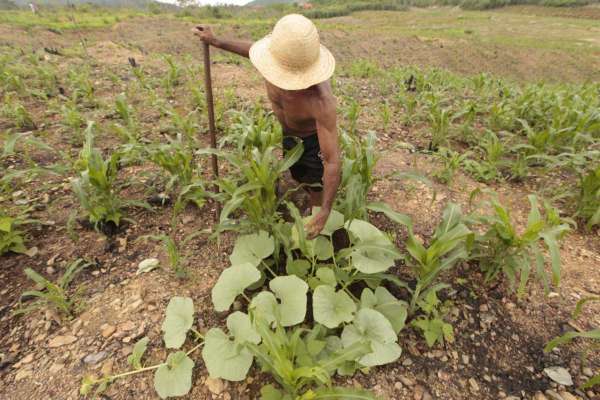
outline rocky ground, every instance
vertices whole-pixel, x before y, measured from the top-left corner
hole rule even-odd
[[[36,181],[13,194],[15,201],[36,205],[35,217],[45,222],[31,230],[32,257],[12,255],[0,257],[0,325],[0,398],[9,400],[40,399],[78,400],[80,380],[86,375],[100,375],[127,371],[127,360],[137,339],[146,336],[150,339],[145,365],[162,361],[167,356],[161,341],[161,325],[167,303],[172,296],[189,296],[194,300],[199,332],[224,323],[225,316],[214,313],[210,300],[210,291],[222,269],[227,267],[234,237],[225,234],[218,243],[203,233],[185,247],[190,276],[182,280],[166,267],[140,275],[136,274],[140,261],[157,257],[164,266],[168,258],[160,244],[138,239],[144,235],[168,232],[171,207],[156,207],[153,213],[136,209],[126,227],[110,237],[78,225],[73,228],[79,240],[73,241],[67,228],[69,213],[76,205],[66,181],[58,179],[45,182]],[[384,398],[401,400],[456,399],[599,400],[600,389],[584,391],[577,388],[590,376],[600,372],[600,355],[587,352],[583,341],[543,354],[543,346],[552,338],[568,330],[586,330],[600,326],[600,306],[591,304],[576,321],[570,317],[577,300],[600,293],[600,235],[596,232],[573,231],[561,245],[563,272],[561,285],[546,296],[537,284],[520,300],[503,284],[490,288],[475,267],[465,263],[442,279],[454,288],[446,295],[453,305],[449,318],[455,329],[456,342],[429,349],[420,335],[409,327],[401,333],[402,357],[394,364],[339,380],[338,384],[368,388]],[[407,150],[401,143],[423,144],[418,132],[395,122],[383,133],[372,111],[380,99],[372,98],[368,83],[356,81],[365,110],[359,128],[378,131],[380,156],[371,198],[388,202],[394,209],[409,214],[416,223],[415,231],[426,242],[440,218],[443,207],[450,201],[460,204],[465,211],[470,209],[469,196],[473,189],[489,187],[499,193],[501,200],[510,207],[519,226],[524,226],[529,209],[526,197],[532,190],[528,183],[483,185],[460,173],[450,186],[435,183],[435,190],[414,182],[398,181],[387,177],[390,172],[415,170],[428,174],[440,167],[430,155]],[[48,309],[21,316],[13,316],[22,292],[33,287],[21,271],[28,266],[54,279],[61,274],[68,261],[81,257],[94,261],[73,283],[82,289],[83,309],[73,320],[64,320]],[[127,56],[133,54],[153,69],[156,59],[112,43],[128,31],[130,41],[140,42],[148,52],[168,51],[178,55],[192,49],[184,35],[188,27],[185,23],[161,23],[151,28],[160,30],[167,43],[157,43],[134,21],[112,29],[93,32],[98,46],[90,45],[90,52],[101,68],[126,67]],[[246,381],[235,383],[209,379],[198,352],[191,356],[196,362],[192,391],[186,399],[256,399],[260,387],[271,379],[254,367]],[[237,96],[250,102],[263,95],[261,81],[249,68],[219,61],[214,67],[217,91],[234,86]],[[113,382],[104,395],[104,399],[155,399],[151,373],[137,375]],[[211,228],[214,210],[210,204],[202,209],[188,208],[183,215],[177,237]],[[376,225],[394,234],[401,249],[406,232],[377,215],[371,217]],[[411,57],[422,58],[434,45],[410,37],[395,44],[419,49]],[[61,143],[61,133],[50,126],[46,139],[54,144]],[[31,40],[2,25],[0,32],[13,32],[14,43]],[[339,40],[340,47],[353,38],[350,28]],[[396,274],[409,278],[405,265],[397,265]],[[52,39],[63,45],[74,39],[67,35]],[[433,63],[444,63],[445,52],[441,51]],[[131,177],[142,172],[134,168],[123,173]],[[128,195],[138,197],[143,194],[132,187]],[[152,125],[153,110],[147,110],[148,126]],[[112,96],[111,88],[104,88],[101,95]],[[334,44],[338,32],[327,33]],[[41,104],[35,115],[43,115],[45,108]]]

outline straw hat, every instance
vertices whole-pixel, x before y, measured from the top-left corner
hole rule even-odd
[[[275,26],[271,34],[253,44],[249,51],[250,60],[267,81],[284,90],[301,90],[329,79],[332,75],[335,68],[335,59],[328,49],[321,45],[316,26],[307,18],[298,14],[290,14],[280,19]]]

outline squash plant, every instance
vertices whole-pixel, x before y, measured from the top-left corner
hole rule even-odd
[[[335,397],[351,390],[330,387],[333,374],[350,375],[358,369],[387,364],[396,361],[401,353],[397,335],[404,328],[408,305],[395,297],[379,283],[400,255],[386,235],[368,222],[357,219],[346,221],[341,213],[333,210],[321,235],[311,241],[305,236],[304,225],[309,217],[302,218],[293,205],[287,204],[295,222],[282,224],[289,235],[289,240],[282,242],[287,259],[285,267],[276,263],[273,257],[278,251],[275,238],[266,231],[240,236],[236,242],[230,258],[232,266],[223,271],[212,290],[212,299],[216,312],[228,311],[236,300],[240,299],[247,304],[249,314],[240,315],[239,311],[229,316],[244,321],[242,329],[239,325],[231,326],[228,318],[229,334],[216,327],[207,332],[203,356],[210,376],[235,381],[244,380],[254,360],[264,371],[272,374],[280,388],[269,386],[262,389],[263,396],[272,395],[274,399],[302,399]],[[332,242],[332,233],[343,228],[349,232],[351,245],[335,254]],[[360,296],[356,297],[353,284],[360,281],[366,282],[375,288],[364,288]],[[307,297],[312,299],[312,318],[307,317]],[[356,398],[374,398],[370,394],[359,392]],[[306,327],[307,318],[315,322]],[[257,289],[266,288],[259,292],[253,295]]]

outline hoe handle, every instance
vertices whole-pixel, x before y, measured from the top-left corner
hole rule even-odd
[[[205,79],[205,89],[209,128],[211,148],[216,149],[216,132],[214,110],[213,93],[212,89],[211,70],[210,51],[210,47],[208,43],[203,42],[204,69]],[[218,188],[216,181],[219,175],[218,168],[218,162],[216,154],[212,154],[212,164],[213,178],[215,181],[214,189],[215,193],[218,193]],[[217,212],[214,219],[218,222],[220,213],[220,205],[217,201]]]

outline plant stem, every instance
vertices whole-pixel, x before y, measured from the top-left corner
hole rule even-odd
[[[274,273],[264,260],[261,260],[261,262],[265,267],[271,274],[275,279],[278,275]]]

